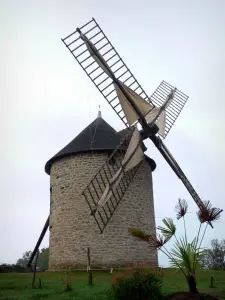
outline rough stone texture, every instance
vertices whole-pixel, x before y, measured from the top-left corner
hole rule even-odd
[[[50,223],[50,249],[49,270],[54,271],[64,269],[71,265],[74,268],[86,268],[87,264],[87,257],[86,248],[90,246],[91,254],[91,264],[93,268],[123,267],[128,265],[135,261],[146,263],[156,266],[158,265],[157,251],[149,248],[147,244],[143,241],[138,241],[128,233],[128,228],[133,227],[137,227],[148,232],[155,232],[155,223],[152,184],[152,174],[149,164],[144,160],[110,221],[101,235],[94,218],[90,216],[90,211],[85,199],[81,194],[89,182],[106,160],[108,158],[107,153],[87,153],[74,156],[66,157],[55,162],[51,167],[50,180],[52,188]]]

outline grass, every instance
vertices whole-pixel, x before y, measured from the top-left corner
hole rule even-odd
[[[93,286],[87,286],[88,276],[87,272],[72,272],[72,291],[64,291],[64,285],[65,277],[64,273],[54,273],[46,272],[44,273],[37,273],[36,287],[38,284],[38,278],[41,278],[43,289],[31,289],[32,277],[32,273],[18,274],[16,273],[0,274],[0,299],[8,300],[45,299],[54,299],[99,300],[109,299],[107,297],[106,291],[111,285],[118,272],[111,274],[108,272],[97,272],[93,273]],[[204,292],[209,294],[213,294],[220,299],[225,299],[225,271],[199,271],[197,274],[197,278],[198,288],[200,292]],[[174,269],[164,269],[163,291],[165,295],[177,291],[187,291],[188,289],[186,283],[182,274]],[[211,274],[214,274],[215,286],[213,289],[209,288]]]

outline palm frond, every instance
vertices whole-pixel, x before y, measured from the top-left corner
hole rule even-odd
[[[153,235],[154,234],[150,235],[149,242],[150,247],[157,249],[159,249],[163,246],[169,241],[171,237],[166,237],[159,234]]]
[[[170,237],[171,236],[168,236],[166,237],[159,234],[147,234],[143,231],[137,228],[130,228],[128,231],[131,235],[147,242],[150,246],[151,247],[158,249],[160,249],[163,245],[169,241]]]
[[[220,219],[221,214],[223,210],[222,210],[218,208],[212,207],[212,203],[211,205],[210,201],[203,201],[203,207],[201,207],[197,213],[198,218],[201,223],[210,222],[216,221]]]
[[[176,232],[176,227],[171,218],[165,218],[161,221],[164,223],[165,227],[158,226],[157,229],[161,231],[161,234],[165,237],[167,237],[171,238]]]
[[[147,242],[149,241],[150,235],[147,234],[143,231],[137,228],[131,228],[128,230],[131,235]]]
[[[177,217],[178,221],[181,217],[184,217],[187,212],[188,206],[188,204],[186,200],[184,199],[178,199],[178,203],[175,208],[175,210],[177,213]]]
[[[221,214],[223,210],[222,210],[218,208],[212,208],[210,212],[209,218],[208,222],[216,221],[220,219],[221,215]]]
[[[173,259],[170,259],[170,262],[173,267],[177,265],[181,266],[186,272],[184,272],[188,275],[194,275],[195,273],[196,268],[197,264],[195,263],[199,258],[201,254],[200,250],[195,248],[196,242],[194,239],[191,243],[186,243],[184,237],[176,242],[174,247],[175,248],[171,249],[171,254]]]

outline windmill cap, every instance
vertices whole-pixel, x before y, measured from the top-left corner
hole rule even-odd
[[[50,176],[50,170],[52,165],[55,161],[63,158],[68,156],[75,155],[88,152],[93,152],[112,151],[120,144],[121,140],[126,132],[126,129],[118,132],[107,123],[103,118],[98,116],[94,121],[90,124],[68,144],[50,159],[45,165],[45,172]],[[146,159],[150,165],[153,172],[156,167],[155,161],[145,155]]]

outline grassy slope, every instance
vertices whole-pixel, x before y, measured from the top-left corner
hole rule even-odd
[[[72,282],[73,290],[70,292],[63,292],[63,287],[64,285],[63,280],[66,276],[62,273],[37,273],[37,278],[41,278],[43,286],[43,290],[36,289],[34,290],[30,289],[32,278],[32,274],[0,274],[0,299],[42,299],[56,299],[97,300],[108,299],[105,294],[105,290],[110,287],[111,284],[117,273],[112,274],[106,273],[93,273],[94,286],[90,287],[87,284],[87,272],[76,272],[72,274]],[[202,271],[197,274],[198,286],[200,291],[221,296],[221,299],[225,299],[225,287],[225,271]],[[165,269],[164,274],[165,272],[163,288],[165,294],[180,290],[187,290],[187,286],[182,274],[173,269]],[[210,290],[209,287],[210,277],[213,272],[214,275],[216,288]]]

